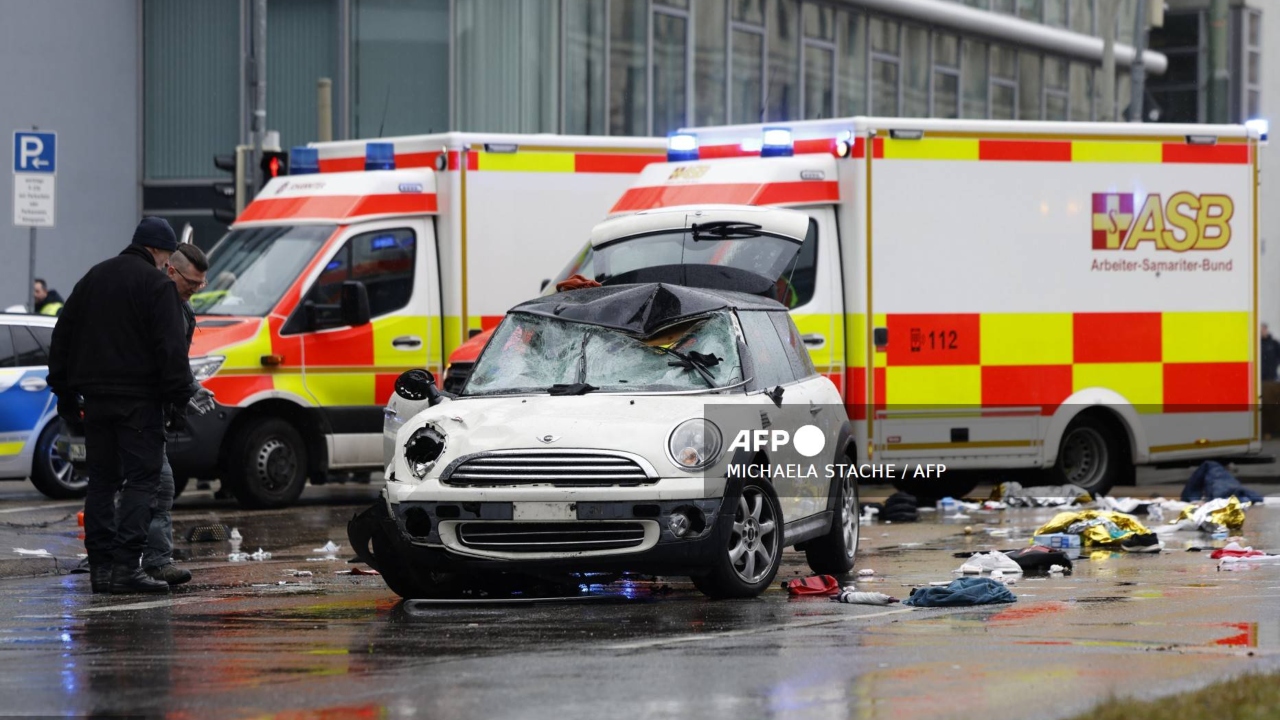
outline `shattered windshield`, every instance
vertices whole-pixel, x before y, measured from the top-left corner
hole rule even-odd
[[[283,295],[336,229],[334,225],[312,225],[308,226],[269,226],[234,230],[222,239],[211,252],[206,288],[192,297],[191,304],[197,315],[225,315],[264,316],[272,310]]]
[[[523,393],[580,394],[587,392],[663,392],[705,390],[733,385],[744,380],[738,348],[738,331],[730,313],[726,310],[671,326],[643,340],[611,329],[536,315],[512,313],[502,321],[472,372],[462,394],[469,396]]]

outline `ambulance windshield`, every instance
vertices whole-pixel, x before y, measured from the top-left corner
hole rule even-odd
[[[305,226],[271,226],[234,230],[222,239],[211,252],[207,287],[192,297],[191,304],[197,315],[264,316],[271,311],[336,229],[334,225],[309,225]]]

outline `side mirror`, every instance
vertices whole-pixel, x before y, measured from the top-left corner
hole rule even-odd
[[[341,288],[341,296],[340,315],[342,324],[354,327],[369,324],[371,315],[367,287],[360,281],[344,281]]]
[[[403,373],[398,377],[394,387],[396,395],[409,401],[417,402],[428,400],[430,406],[434,406],[444,399],[452,399],[453,395],[441,391],[437,388],[435,377],[430,371],[423,369],[413,369]]]

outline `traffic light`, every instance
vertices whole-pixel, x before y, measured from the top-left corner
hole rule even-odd
[[[289,158],[288,153],[277,150],[264,150],[260,162],[262,186],[258,188],[259,193],[271,179],[289,175]]]
[[[238,146],[233,154],[214,155],[214,166],[220,171],[229,173],[233,176],[227,181],[213,183],[212,188],[214,199],[212,203],[213,217],[222,224],[230,225],[244,208],[243,189],[244,185],[245,155],[246,146]]]

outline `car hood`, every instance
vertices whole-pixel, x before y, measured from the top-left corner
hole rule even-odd
[[[494,398],[466,398],[443,402],[420,413],[406,422],[396,435],[394,464],[399,478],[404,471],[402,449],[412,434],[427,424],[433,424],[447,436],[445,451],[427,476],[432,477],[454,460],[475,453],[499,450],[535,449],[540,451],[562,449],[592,449],[629,452],[646,458],[660,476],[684,474],[667,457],[667,443],[672,430],[684,420],[703,417],[707,404],[733,402],[725,395],[674,395],[654,396],[601,394],[577,396],[521,396]]]

